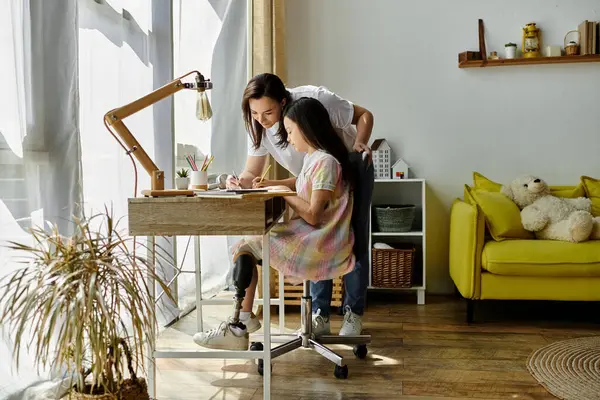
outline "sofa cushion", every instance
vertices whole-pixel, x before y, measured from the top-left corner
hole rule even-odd
[[[552,194],[558,197],[567,198],[571,198],[586,197],[586,190],[582,181],[577,186],[549,186]],[[478,172],[473,172],[473,186],[477,189],[497,192],[501,190],[502,184],[493,181]]]
[[[488,241],[483,248],[482,259],[482,268],[491,273],[500,275],[525,276],[572,277],[600,277],[600,240],[594,240],[578,243],[547,240],[513,240],[500,242]]]
[[[586,176],[581,177],[582,184],[585,188],[586,196],[591,199],[592,203],[592,211],[591,211],[594,216],[600,216],[600,180]]]
[[[494,240],[499,241],[507,239],[531,239],[535,237],[533,233],[524,229],[521,220],[520,211],[517,205],[510,199],[500,192],[495,191],[479,190],[465,185],[464,191],[465,199],[469,204],[478,205],[482,211],[485,217],[486,225],[490,234]]]

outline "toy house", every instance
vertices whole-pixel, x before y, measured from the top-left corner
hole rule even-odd
[[[376,139],[371,147],[374,170],[375,179],[390,179],[391,164],[391,148],[385,139]]]
[[[394,165],[392,167],[392,179],[407,179],[408,177],[408,172],[409,168],[408,164],[401,159],[398,159]]]

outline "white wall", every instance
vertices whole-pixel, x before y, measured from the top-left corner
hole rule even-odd
[[[449,211],[452,200],[463,195],[463,183],[472,183],[471,171],[479,171],[497,181],[507,181],[522,173],[535,173],[545,178],[552,184],[576,184],[582,174],[600,177],[600,63],[509,67],[474,69],[458,69],[457,54],[465,50],[478,50],[477,18],[485,20],[487,52],[495,50],[503,55],[504,43],[511,41],[521,46],[521,27],[532,20],[542,29],[544,43],[562,45],[565,34],[585,19],[600,21],[600,0],[485,0],[371,0],[287,0],[287,18],[289,85],[320,84],[371,110],[375,117],[373,137],[387,137],[396,152],[407,161],[416,175],[428,179],[428,286],[430,292],[450,292],[452,288],[447,269]]]

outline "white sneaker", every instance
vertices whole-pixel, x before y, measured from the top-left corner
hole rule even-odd
[[[346,305],[344,309],[345,311],[343,324],[338,335],[343,336],[353,336],[360,335],[362,331],[362,321],[361,316],[352,312],[350,306]]]
[[[253,333],[257,331],[261,328],[261,324],[259,320],[253,312],[251,312],[249,317],[246,319],[240,319],[241,322],[246,326],[248,334],[249,333]]]
[[[249,345],[249,336],[246,329],[243,330],[233,325],[226,321],[224,321],[216,328],[206,332],[201,332],[194,334],[193,339],[196,344],[203,347],[216,349],[235,350],[247,350]]]
[[[329,317],[324,317],[320,315],[320,309],[318,309],[316,313],[312,315],[312,333],[316,336],[329,335],[331,334]],[[297,330],[297,334],[301,334],[301,328]]]

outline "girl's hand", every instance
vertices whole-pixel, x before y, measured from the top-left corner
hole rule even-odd
[[[260,176],[253,179],[252,186],[254,188],[261,188],[269,186],[273,186],[277,185],[277,181],[273,180],[266,180],[266,179],[261,182],[261,178]]]

